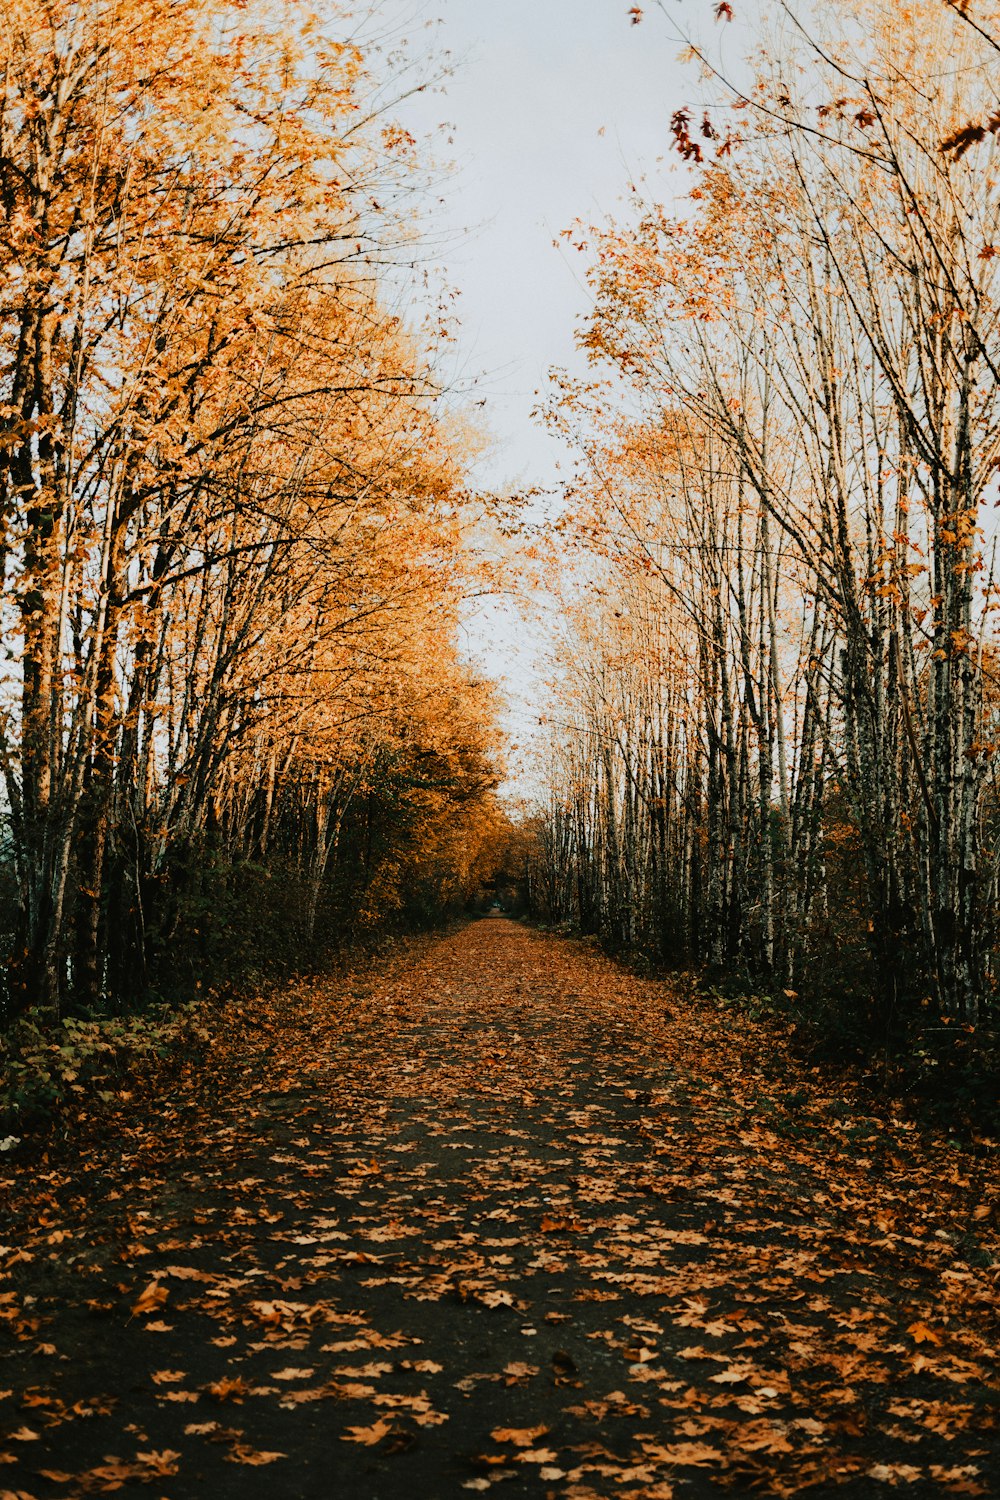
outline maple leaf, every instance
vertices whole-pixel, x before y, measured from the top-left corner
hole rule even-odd
[[[349,1169],[349,1176],[364,1177],[381,1174],[382,1168],[380,1164],[374,1158],[366,1162],[362,1161],[357,1163]]]
[[[472,1293],[476,1301],[489,1308],[506,1307],[513,1307],[521,1305],[510,1292],[500,1289],[482,1290],[476,1290]]]
[[[168,1289],[159,1282],[154,1280],[145,1288],[132,1308],[131,1316],[146,1316],[161,1309],[168,1299]]]
[[[247,1444],[239,1443],[234,1443],[225,1456],[227,1461],[244,1465],[255,1466],[266,1465],[287,1457],[286,1453],[274,1451],[260,1451]]]
[[[359,1426],[348,1427],[345,1433],[341,1434],[341,1440],[352,1442],[367,1446],[373,1446],[379,1443],[393,1430],[392,1423],[383,1419],[379,1419],[369,1427]]]
[[[150,1475],[171,1476],[178,1472],[177,1460],[181,1459],[181,1454],[173,1450],[164,1450],[136,1453],[136,1459]]]
[[[121,1488],[123,1483],[141,1473],[134,1464],[125,1463],[116,1457],[109,1456],[103,1464],[95,1466],[78,1478],[85,1482],[89,1480],[95,1481],[102,1490],[115,1490]]]
[[[731,1366],[726,1369],[708,1378],[712,1383],[725,1384],[735,1384],[747,1381],[751,1372],[746,1369],[735,1366]]]
[[[537,1438],[546,1434],[549,1430],[548,1426],[544,1424],[529,1428],[496,1428],[491,1431],[491,1437],[499,1444],[510,1443],[518,1446],[529,1447]]]
[[[623,1350],[624,1357],[631,1363],[642,1364],[654,1361],[658,1356],[658,1350],[644,1345],[634,1347],[628,1347]]]
[[[941,1345],[942,1341],[940,1334],[934,1329],[921,1321],[917,1321],[907,1327],[907,1331],[916,1343],[930,1342],[936,1345]]]
[[[685,1442],[666,1446],[662,1450],[663,1461],[683,1466],[703,1466],[724,1461],[724,1454],[719,1450],[699,1442]]]
[[[220,1402],[230,1400],[238,1402],[252,1390],[251,1386],[241,1377],[223,1377],[219,1381],[208,1384],[204,1389],[209,1396]]]

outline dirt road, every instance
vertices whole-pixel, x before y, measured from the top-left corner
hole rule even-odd
[[[795,1060],[781,1031],[684,998],[670,984],[638,980],[580,944],[489,918],[361,978],[307,982],[272,1004],[223,1011],[210,1055],[153,1094],[124,1100],[44,1162],[15,1171],[0,1296],[10,1340],[0,1367],[0,1497],[102,1494],[291,1500],[444,1500],[467,1493],[642,1500],[756,1493],[861,1496],[1000,1495],[996,1349],[996,1182],[987,1142],[970,1150],[923,1140],[907,1126],[867,1115]]]

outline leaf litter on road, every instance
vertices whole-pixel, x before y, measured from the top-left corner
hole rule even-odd
[[[246,1494],[241,1468],[265,1466],[271,1496],[437,1497],[465,1491],[646,1500],[719,1493],[988,1496],[1000,1493],[997,1433],[997,1186],[992,1142],[959,1149],[894,1117],[869,1114],[828,1075],[805,1067],[776,1023],[748,1022],[660,981],[638,979],[581,944],[489,918],[354,977],[306,980],[282,996],[221,1011],[209,1059],[76,1123],[29,1175],[6,1180],[14,1209],[4,1243],[0,1312],[9,1340],[0,1395],[0,1498],[143,1492],[168,1479],[170,1497]]]

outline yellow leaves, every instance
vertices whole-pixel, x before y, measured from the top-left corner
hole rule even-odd
[[[71,535],[61,538],[67,601],[90,643],[102,544],[122,463],[131,466],[143,514],[132,529],[113,523],[124,550],[113,566],[130,579],[127,602],[98,646],[122,665],[121,696],[137,727],[171,723],[168,700],[185,693],[197,720],[211,681],[255,721],[254,737],[215,733],[213,787],[200,790],[176,744],[165,752],[176,774],[151,823],[168,844],[181,809],[241,784],[263,784],[262,766],[289,761],[301,787],[318,764],[335,766],[348,804],[352,775],[382,762],[417,721],[438,723],[441,741],[475,751],[447,782],[439,810],[397,836],[410,849],[485,799],[491,707],[463,663],[458,620],[473,577],[497,566],[465,545],[475,515],[464,473],[472,442],[441,412],[431,346],[406,328],[394,279],[384,289],[366,249],[389,225],[416,139],[403,125],[387,124],[386,77],[374,77],[361,47],[333,36],[297,5],[225,3],[136,0],[122,11],[90,6],[73,21],[74,89],[50,62],[51,36],[43,5],[26,4],[24,26],[5,31],[11,159],[22,159],[29,177],[6,209],[0,281],[17,284],[27,330],[40,307],[65,322],[50,384],[31,410],[0,409],[0,451],[73,431],[58,403],[79,377],[86,429],[77,424],[79,491],[65,497]],[[53,139],[66,153],[46,166],[48,184],[31,183],[31,115],[60,122]],[[94,707],[71,659],[52,665],[68,713],[90,722]],[[250,623],[252,646],[232,655],[223,680],[213,678],[224,617],[238,636]],[[147,681],[129,649],[140,643],[169,668]],[[66,368],[75,328],[66,301],[79,312],[78,370]],[[456,705],[475,733],[454,736],[445,721]],[[170,534],[170,566],[160,572],[157,538]],[[31,585],[24,548],[10,566]],[[399,895],[389,890],[372,917],[378,920]],[[250,490],[267,475],[268,500],[250,496]],[[165,792],[157,772],[147,791],[154,802]],[[18,342],[16,310],[4,338]],[[114,127],[94,128],[106,108]],[[88,877],[78,888],[98,899]]]
[[[389,152],[404,152],[409,151],[416,147],[416,139],[411,132],[400,125],[395,123],[384,127],[381,133],[382,144]]]

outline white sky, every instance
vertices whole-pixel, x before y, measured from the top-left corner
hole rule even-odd
[[[473,397],[494,441],[474,477],[490,489],[556,486],[573,458],[530,417],[554,365],[582,372],[586,365],[574,347],[574,330],[588,308],[584,258],[557,237],[578,220],[594,222],[623,211],[629,182],[648,178],[651,195],[662,201],[685,191],[685,172],[670,149],[669,116],[698,92],[693,70],[679,62],[680,42],[669,21],[651,2],[640,25],[629,23],[630,0],[383,0],[378,13],[432,48],[449,52],[455,67],[442,92],[424,93],[396,113],[419,138],[446,121],[454,169],[440,184],[441,203],[426,205],[424,220],[440,244],[447,281],[459,291],[456,366],[463,380],[481,378]],[[511,708],[506,724],[513,740],[525,746],[537,726],[545,643],[511,604],[480,605],[468,622],[468,648],[505,690]],[[679,0],[669,7],[680,23],[711,21],[710,0]],[[514,788],[531,786],[524,760]],[[730,41],[712,27],[715,47]]]
[[[669,153],[669,115],[692,92],[692,74],[677,62],[678,44],[662,15],[651,9],[640,26],[630,25],[627,0],[392,0],[392,8],[417,23],[441,18],[428,37],[455,60],[444,94],[424,95],[405,106],[404,117],[417,134],[450,121],[455,169],[439,188],[443,201],[426,214],[435,235],[444,235],[443,258],[448,279],[459,291],[459,366],[465,376],[482,375],[483,412],[495,441],[479,477],[494,488],[555,483],[560,450],[529,416],[551,365],[581,365],[573,347],[573,329],[587,308],[582,256],[553,240],[576,220],[597,220],[621,207],[628,182],[647,172],[657,180],[659,194],[669,196],[673,180],[682,191],[684,174]],[[703,5],[687,0],[679,10],[698,11]]]

